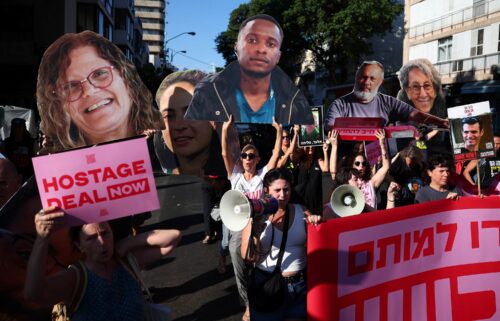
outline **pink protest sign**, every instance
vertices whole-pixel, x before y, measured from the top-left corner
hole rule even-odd
[[[483,199],[464,197],[457,201],[445,200],[403,207],[328,221],[317,227],[309,227],[308,242],[308,320],[371,321],[399,320],[403,321],[500,320],[500,250],[500,198],[492,196]]]
[[[377,117],[369,117],[365,118],[357,117],[340,117],[336,118],[334,123],[333,128],[338,131],[340,140],[368,141],[372,141],[377,140],[375,134],[377,130],[381,128],[383,122],[383,118]]]
[[[73,225],[94,222],[104,221],[158,209],[159,203],[154,181],[148,150],[145,137],[120,142],[86,148],[50,155],[33,158],[33,164],[37,183],[43,207],[56,206],[62,208],[68,213],[69,223]]]

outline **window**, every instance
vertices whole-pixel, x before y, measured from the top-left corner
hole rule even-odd
[[[99,10],[98,15],[98,33],[111,41],[113,40],[112,33],[112,26],[110,22],[107,18],[102,11]]]
[[[453,61],[452,66],[452,72],[458,72],[463,70],[463,60],[455,60],[457,61]]]
[[[474,0],[473,3],[473,16],[474,18],[482,16],[486,14],[486,5],[485,0]]]
[[[89,4],[79,3],[77,9],[77,33],[85,30],[89,30],[96,31],[97,24],[96,17],[97,9],[94,4]]]
[[[115,21],[114,19],[115,24],[115,28],[119,30],[126,30],[127,28],[127,18],[128,14],[127,13],[127,9],[117,9],[119,8],[115,9]]]
[[[451,60],[452,39],[452,37],[446,37],[448,38],[443,38],[438,40],[438,62],[443,61]]]
[[[470,53],[470,56],[478,56],[483,54],[483,45],[484,33],[484,29],[478,29],[472,31],[472,38],[471,36],[472,41]]]

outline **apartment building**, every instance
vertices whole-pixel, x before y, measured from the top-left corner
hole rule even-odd
[[[403,63],[416,58],[427,58],[435,65],[442,75],[442,82],[447,95],[447,102],[449,106],[480,101],[489,100],[493,108],[499,108],[500,92],[500,0],[406,0],[405,5],[405,23],[406,31],[404,40]]]
[[[165,23],[165,15],[166,5],[165,0],[135,0],[134,3],[136,16],[142,21],[143,39],[147,44],[149,49],[149,62],[157,67],[161,64],[161,60],[164,56],[164,45]]]
[[[3,15],[0,24],[0,68],[2,72],[0,78],[0,105],[12,105],[36,109],[35,95],[38,66],[45,51],[51,43],[65,33],[79,32],[85,30],[92,30],[111,40],[120,47],[130,60],[140,67],[147,62],[148,56],[147,48],[142,41],[142,30],[139,22],[135,16],[133,0],[1,0],[0,5],[0,11]]]

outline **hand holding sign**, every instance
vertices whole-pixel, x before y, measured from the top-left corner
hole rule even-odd
[[[57,207],[49,207],[41,210],[35,215],[35,224],[37,236],[42,239],[47,239],[50,235],[53,232],[64,225],[63,219],[65,214],[64,211]]]

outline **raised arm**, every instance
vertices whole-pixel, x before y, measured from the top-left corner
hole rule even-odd
[[[229,133],[228,132],[231,127],[233,120],[232,115],[230,115],[229,120],[223,123],[221,137],[221,148],[222,156],[227,173],[228,177],[232,175],[235,164],[235,162],[233,158],[232,157],[229,147],[228,141],[228,137]]]
[[[277,167],[279,168],[284,167],[287,162],[289,157],[290,159],[296,151],[297,147],[298,134],[299,132],[297,128],[300,128],[299,125],[294,125],[294,135],[291,142],[289,147],[285,153],[278,161]]]
[[[329,168],[332,179],[333,180],[335,180],[337,169],[337,161],[338,141],[338,133],[336,130],[332,130],[328,132],[328,139],[332,145],[331,150],[329,164]]]
[[[398,184],[395,182],[391,182],[387,191],[387,198],[386,209],[390,209],[395,208],[395,196],[397,192],[400,188],[399,184]]]
[[[439,127],[444,128],[449,128],[449,123],[447,119],[443,119],[433,115],[425,113],[422,112],[417,109],[416,109],[411,112],[409,116],[409,120],[419,123],[424,124],[433,124]]]
[[[282,125],[276,122],[274,116],[272,125],[276,130],[276,138],[274,147],[272,153],[272,155],[267,164],[267,169],[270,170],[276,167],[281,147],[282,135]]]
[[[323,153],[323,159],[318,159],[318,163],[320,168],[322,172],[327,173],[329,172],[329,167],[328,152],[328,148],[329,146],[328,141],[326,142],[324,142],[322,147]]]
[[[38,212],[35,216],[35,224],[37,236],[28,261],[24,295],[26,299],[44,306],[50,306],[62,301],[69,304],[76,285],[76,272],[72,269],[66,269],[55,274],[49,277],[45,276],[49,245],[49,238],[52,233],[64,225],[63,219],[64,215],[63,211],[55,207],[51,207]]]
[[[129,251],[133,253],[141,267],[144,267],[149,265],[168,255],[177,245],[181,238],[181,232],[172,228],[171,230],[155,230],[128,237],[119,241],[116,245],[116,250],[119,256],[126,256]]]
[[[375,134],[378,139],[380,145],[382,157],[382,166],[373,176],[370,180],[374,188],[378,188],[384,180],[386,175],[388,172],[390,168],[390,163],[387,152],[385,142],[385,132],[382,130],[377,130],[376,134]]]

